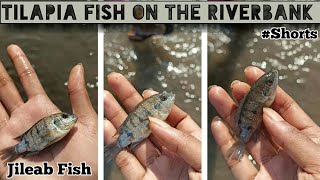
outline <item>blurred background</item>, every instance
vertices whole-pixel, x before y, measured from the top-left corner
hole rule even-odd
[[[198,125],[201,125],[201,68],[201,30],[199,26],[195,25],[174,25],[174,29],[172,33],[165,35],[159,35],[153,36],[143,41],[130,41],[127,34],[132,27],[131,25],[111,25],[105,26],[104,49],[105,68],[104,69],[105,76],[112,72],[118,72],[124,75],[141,94],[146,89],[152,89],[160,92],[165,91],[169,92],[171,91],[176,94],[176,105],[186,112],[196,121]],[[105,179],[123,179],[120,172],[115,166],[113,162],[105,166]],[[110,90],[107,83],[105,83],[105,88]]]
[[[289,95],[293,97],[309,116],[320,126],[320,122],[319,118],[320,114],[318,108],[320,105],[320,98],[317,94],[320,87],[320,43],[319,39],[313,40],[262,40],[260,36],[260,31],[273,27],[273,25],[254,25],[247,24],[229,25],[208,25],[208,85],[216,84],[224,88],[230,94],[230,85],[232,81],[236,79],[245,81],[244,72],[245,67],[251,65],[259,67],[265,71],[276,69],[279,71],[279,84]],[[212,106],[208,104],[208,119],[208,179],[233,179],[233,178],[212,136],[210,128],[210,124],[213,117],[218,115]],[[298,25],[274,25],[275,26],[284,26],[289,30],[302,30],[308,28],[312,30],[320,30],[320,25],[306,25],[300,24]]]
[[[0,27],[0,58],[5,67],[17,86],[20,93],[25,101],[27,100],[15,71],[15,69],[8,56],[6,50],[7,46],[11,44],[16,44],[22,48],[35,70],[46,92],[55,105],[63,111],[68,112],[72,112],[71,106],[69,101],[67,85],[69,74],[72,68],[79,63],[82,63],[84,67],[87,86],[91,101],[96,111],[97,111],[97,33],[97,25],[64,25],[60,24],[52,25],[47,24],[31,25],[16,25],[2,24]]]

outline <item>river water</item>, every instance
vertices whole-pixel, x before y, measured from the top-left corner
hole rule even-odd
[[[6,47],[11,44],[17,44],[22,48],[33,66],[46,92],[51,100],[63,111],[68,112],[72,112],[71,105],[68,96],[67,83],[70,71],[77,63],[82,63],[84,67],[87,87],[93,106],[97,110],[97,33],[97,25],[9,25],[0,25],[0,58],[7,70],[9,74],[13,79],[17,86],[25,101],[27,100],[15,71],[14,67],[9,58],[6,52]]]
[[[315,122],[320,125],[319,119],[317,119],[320,115],[318,108],[320,105],[320,97],[317,95],[320,87],[320,40],[262,40],[260,36],[261,30],[272,27],[269,25],[213,25],[208,26],[208,85],[216,84],[226,89],[230,95],[230,84],[233,80],[238,79],[245,82],[243,70],[249,65],[257,66],[266,71],[276,68],[279,72],[279,85],[290,95],[295,99],[298,103]],[[233,178],[218,149],[211,134],[209,132],[208,137],[209,144],[208,155],[209,160],[208,173],[209,179],[231,179]],[[307,28],[319,30],[320,28],[318,25],[281,25],[291,29],[303,29]],[[209,104],[209,111],[208,124],[210,124],[212,118],[217,115],[213,107]]]
[[[152,89],[158,91],[171,91],[176,94],[176,104],[185,111],[201,126],[201,117],[200,115],[201,103],[201,32],[199,26],[175,25],[173,33],[163,36],[154,36],[141,42],[136,42],[128,40],[127,33],[131,26],[127,25],[114,25],[105,27],[105,76],[111,72],[120,72],[131,82],[140,93],[146,89]],[[113,166],[105,166],[105,179],[121,179],[122,177],[119,171]],[[110,88],[105,83],[105,88]]]

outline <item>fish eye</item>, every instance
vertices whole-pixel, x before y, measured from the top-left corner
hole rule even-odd
[[[247,128],[248,132],[251,128],[252,129],[254,128],[252,126],[248,126]]]
[[[270,78],[267,82],[267,83],[270,87],[273,83],[273,80],[271,79]]]
[[[62,114],[62,118],[64,119],[68,118],[68,115],[66,114]]]
[[[162,101],[166,101],[167,99],[167,97],[165,96],[160,96],[160,100]]]
[[[159,109],[160,105],[160,103],[159,105],[158,103],[154,105],[154,109]]]
[[[59,120],[57,119],[55,119],[54,122],[54,124],[57,124]]]

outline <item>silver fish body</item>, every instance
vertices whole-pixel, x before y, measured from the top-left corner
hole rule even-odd
[[[16,159],[20,154],[24,154],[24,156],[29,156],[37,154],[42,150],[48,146],[62,139],[71,129],[77,120],[76,116],[72,114],[62,113],[58,113],[45,117],[39,121],[26,132],[20,136],[21,140],[17,145],[5,149],[0,152],[1,156],[2,155],[1,159],[6,159],[5,163],[10,162]]]
[[[277,85],[278,85],[278,72],[275,70],[271,70],[262,76],[253,84],[248,92],[242,100],[239,105],[236,111],[235,120],[235,133],[238,137],[238,141],[228,150],[227,155],[234,159],[240,160],[244,153],[244,143],[248,142],[253,135],[256,141],[259,131],[262,124],[263,110],[264,107],[269,107],[273,102],[275,98]]]
[[[137,105],[132,112],[128,114],[128,116],[120,127],[115,135],[117,139],[115,143],[105,146],[105,154],[107,162],[111,161],[122,149],[128,147],[131,149],[137,145],[149,136],[151,132],[149,128],[149,117],[153,117],[162,120],[166,120],[173,106],[175,98],[175,94],[165,92],[159,93],[161,94],[156,94],[146,99]]]

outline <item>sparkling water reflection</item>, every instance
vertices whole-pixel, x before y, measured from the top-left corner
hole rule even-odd
[[[201,93],[201,43],[201,32],[199,26],[178,25],[174,26],[174,32],[168,35],[162,36],[154,36],[142,42],[138,42],[128,41],[127,32],[131,26],[120,26],[114,25],[105,27],[105,76],[111,72],[119,72],[129,79],[129,80],[141,94],[143,90],[152,88],[157,91],[171,91],[176,94],[176,104],[185,111],[200,125]],[[108,179],[117,179],[121,178],[120,172],[114,167],[111,168],[106,166],[107,171],[105,177]],[[105,83],[106,89],[110,88]]]
[[[221,26],[213,25],[208,27],[208,57],[209,63],[208,75],[209,85],[213,84],[217,84],[225,88],[230,93],[230,84],[233,80],[238,79],[245,82],[243,70],[250,65],[257,66],[266,71],[276,68],[279,72],[279,85],[295,99],[298,103],[317,124],[320,124],[319,117],[320,113],[317,108],[320,104],[320,99],[317,93],[320,86],[320,66],[319,62],[320,54],[320,44],[319,39],[313,40],[265,40],[261,39],[260,34],[261,30],[272,27],[265,25],[225,25]],[[232,178],[231,174],[219,152],[213,139],[211,134],[208,135],[209,143],[209,148],[208,152],[209,162],[209,179],[227,179]],[[319,25],[283,25],[290,29],[305,29],[307,28],[319,30]],[[217,115],[212,106],[209,106],[209,116],[208,121],[211,122],[212,117]]]

